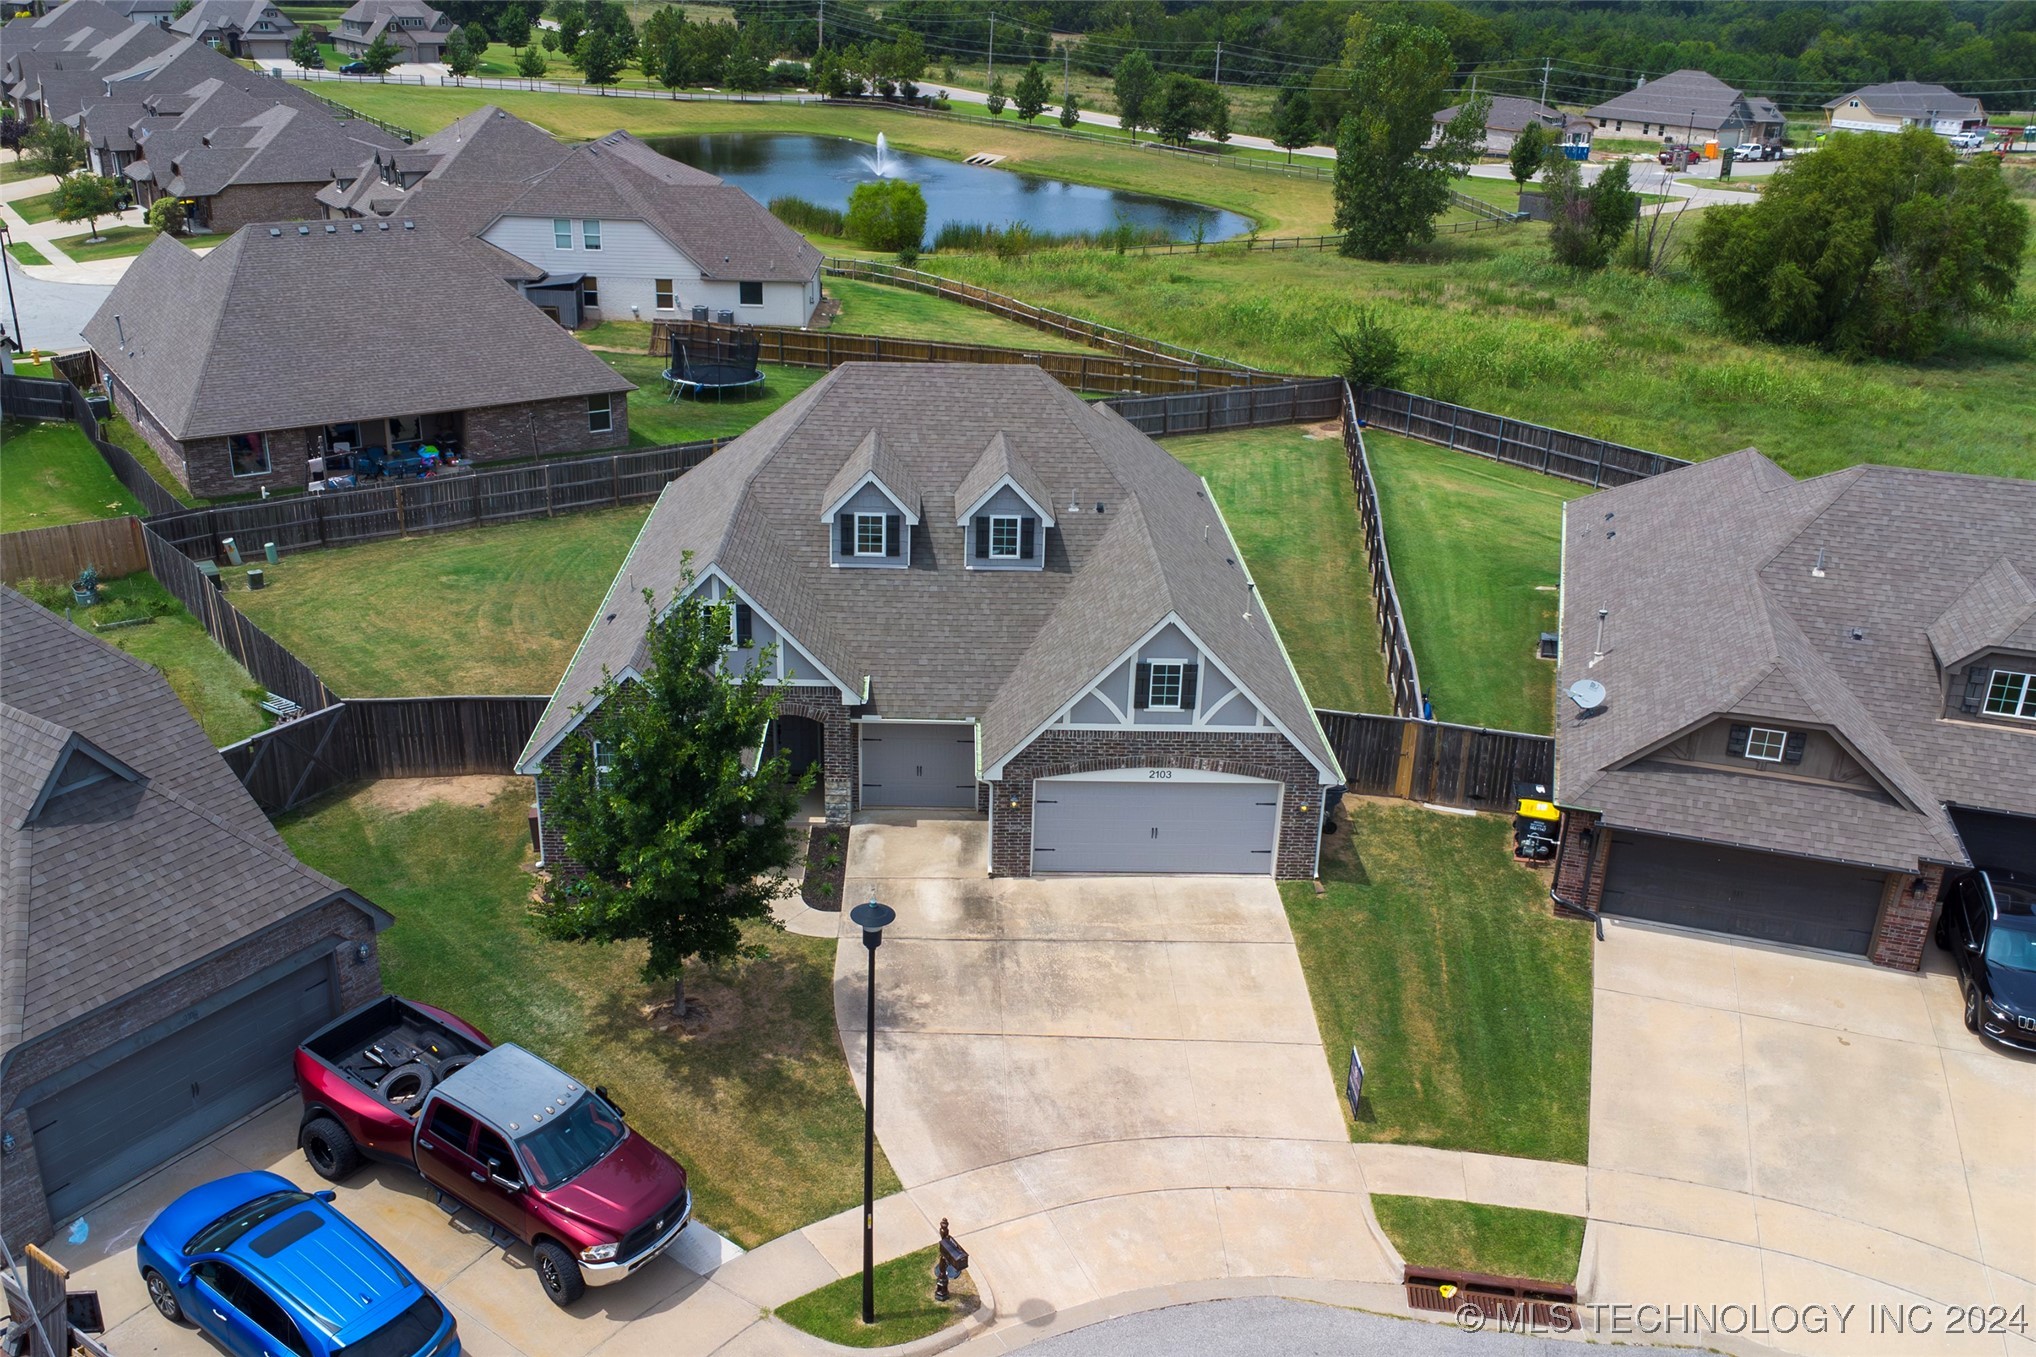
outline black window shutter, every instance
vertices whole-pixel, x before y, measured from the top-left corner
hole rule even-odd
[[[1145,661],[1136,664],[1133,704],[1135,709],[1146,709],[1149,705],[1151,670],[1151,665]]]
[[[737,648],[742,649],[750,648],[753,642],[753,615],[751,606],[746,603],[737,602],[734,609],[734,622]]]
[[[1191,710],[1195,707],[1199,665],[1187,664],[1182,666],[1180,706],[1183,710]]]
[[[844,512],[838,516],[839,532],[839,555],[846,557],[855,555],[855,520],[853,514]]]
[[[990,534],[989,519],[988,515],[978,515],[973,518],[974,546],[974,555],[977,560],[988,559],[989,553],[989,538]]]
[[[1734,724],[1730,727],[1728,737],[1728,755],[1734,757],[1745,756],[1750,730],[1750,726]]]
[[[1807,737],[1805,732],[1793,731],[1787,733],[1784,747],[1783,760],[1786,764],[1794,765],[1802,762],[1806,747]]]
[[[886,515],[885,523],[884,553],[886,557],[897,557],[900,553],[902,529],[902,517],[898,515]]]
[[[1960,704],[1962,712],[1975,713],[1980,711],[1987,684],[1988,669],[1983,664],[1974,664],[1968,668],[1964,696]]]
[[[1036,520],[1028,516],[1020,519],[1020,537],[1019,554],[1021,559],[1032,560],[1035,555],[1035,534]]]

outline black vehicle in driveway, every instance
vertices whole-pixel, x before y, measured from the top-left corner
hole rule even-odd
[[[365,61],[355,60],[346,63],[339,68],[339,74],[359,75],[372,74],[372,69]]]
[[[1967,1028],[1989,1040],[2036,1053],[2036,877],[2008,871],[1979,870],[1955,878],[1946,885],[1936,933],[1936,943],[1950,953],[1957,968]]]

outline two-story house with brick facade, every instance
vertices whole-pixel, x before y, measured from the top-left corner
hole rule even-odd
[[[1206,483],[1110,409],[1089,404],[1032,366],[846,364],[664,490],[519,763],[537,782],[545,859],[560,866],[562,850],[542,811],[546,781],[598,731],[599,705],[582,710],[608,675],[639,675],[646,628],[641,589],[669,598],[684,583],[732,606],[728,662],[745,670],[761,661],[784,692],[774,740],[801,767],[817,763],[828,816],[843,821],[860,809],[931,808],[989,819],[988,873],[1218,873],[1307,877],[1315,874],[1324,805],[1343,777],[1270,616]]]
[[[304,489],[313,459],[366,450],[398,454],[426,445],[473,462],[595,452],[627,445],[629,382],[525,301],[510,280],[525,275],[524,265],[458,232],[400,219],[248,225],[203,257],[168,238],[159,239],[135,261],[83,332],[108,374],[114,410],[131,421],[181,483],[200,496],[244,495],[261,487]]]
[[[1565,511],[1560,672],[1565,689],[1587,678],[1589,706],[1564,696],[1558,722],[1555,799],[1564,812],[1556,888],[1558,899],[1614,914],[1868,956],[1880,965],[1917,968],[1946,871],[1973,865],[2036,869],[2036,639],[2036,482],[1862,465],[1800,482],[1752,449],[1570,502]]]
[[[5,1143],[0,1178],[0,1231],[14,1248],[45,1240],[99,1199],[291,1089],[293,1047],[331,1017],[382,992],[375,936],[392,921],[381,909],[297,860],[158,671],[7,590],[0,591],[0,834],[5,841],[0,900],[0,1114]]]

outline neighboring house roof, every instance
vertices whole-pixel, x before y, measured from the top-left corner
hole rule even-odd
[[[891,719],[980,719],[983,767],[989,770],[1024,746],[1042,724],[1172,614],[1210,649],[1331,782],[1339,779],[1335,759],[1204,482],[1107,407],[1091,406],[1033,366],[851,363],[839,368],[664,490],[524,753],[525,770],[570,727],[605,675],[641,670],[645,619],[636,598],[647,587],[668,598],[686,569],[719,572],[826,669],[851,703]],[[1081,506],[1060,516],[1040,571],[995,572],[966,570],[956,526],[956,495],[976,478],[986,444],[999,435],[1052,494]],[[852,457],[901,459],[924,501],[909,569],[832,569],[829,530],[815,515]]]
[[[154,182],[167,193],[188,197],[210,196],[237,185],[328,184],[369,150],[394,144],[393,139],[371,124],[333,118],[325,113],[282,103],[265,104],[243,91],[208,80],[193,88],[189,105],[173,117],[156,117],[135,125],[133,132],[141,156],[124,171],[135,182]]]
[[[1534,121],[1553,130],[1563,130],[1574,120],[1571,116],[1533,100],[1508,96],[1493,96],[1485,124],[1489,131],[1517,133]],[[1432,119],[1437,124],[1450,124],[1461,111],[1464,105],[1456,105],[1437,112]]]
[[[289,40],[300,31],[299,25],[285,15],[268,0],[197,0],[192,8],[170,23],[171,30],[180,34],[201,38],[229,30],[266,39],[271,38]],[[270,25],[265,30],[256,27],[263,23]]]
[[[370,22],[401,17],[418,18],[434,24],[443,20],[445,16],[423,0],[357,0],[339,16],[342,22]]]
[[[633,386],[505,284],[499,264],[462,234],[410,223],[315,222],[246,226],[201,258],[168,237],[156,241],[137,259],[84,330],[84,337],[111,371],[177,439],[313,426],[394,411],[449,411],[632,390]]]
[[[87,104],[107,96],[107,80],[142,63],[161,60],[164,54],[182,45],[177,37],[155,24],[126,20],[90,0],[75,0],[41,20],[14,20],[0,36],[0,56],[4,56],[6,93],[13,98],[41,101],[47,116],[66,122],[73,121]],[[69,27],[45,26],[45,21],[77,7],[81,14]],[[233,63],[213,52],[214,60]]]
[[[1911,81],[1896,81],[1869,85],[1827,102],[1821,107],[1836,111],[1856,99],[1874,113],[1883,116],[1920,120],[1932,115],[1941,119],[1976,119],[1985,117],[1984,109],[1977,100],[1959,94],[1940,84]]]
[[[1966,859],[1945,804],[2036,815],[2036,732],[1943,717],[1948,666],[1993,645],[2036,646],[2028,579],[2036,578],[2036,483],[1866,465],[1799,482],[1754,450],[1745,451],[1574,501],[1565,509],[1561,683],[1597,679],[1609,694],[1601,711],[1585,717],[1564,699],[1558,725],[1556,798],[1566,806],[1599,811],[1614,826],[1901,870]],[[1816,727],[1831,732],[1894,797],[1884,802],[1837,786],[1648,762],[1647,753],[1720,717]],[[1593,664],[1598,609],[1606,609],[1604,655]]]
[[[1701,70],[1684,69],[1656,78],[1589,109],[1591,117],[1648,122],[1714,131],[1749,114],[1757,122],[1779,121],[1779,114],[1760,116],[1749,105],[1740,91]],[[1771,102],[1761,101],[1771,110]]]
[[[0,590],[0,623],[8,642],[0,656],[0,833],[5,833],[5,879],[0,901],[0,1055],[302,912],[343,897],[385,927],[389,917],[339,884],[297,861],[158,671],[45,611],[12,590]],[[67,752],[81,749],[115,774],[59,796],[45,795]]]

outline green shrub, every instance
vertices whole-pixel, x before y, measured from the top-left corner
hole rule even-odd
[[[1395,387],[1406,365],[1406,355],[1397,335],[1377,307],[1363,306],[1355,309],[1349,328],[1332,331],[1332,340],[1342,357],[1342,375],[1355,386],[1374,387]]]
[[[72,603],[72,592],[68,584],[25,576],[12,587],[36,604],[60,615]]]
[[[845,214],[839,210],[815,203],[797,196],[787,195],[774,198],[768,203],[768,211],[795,230],[835,237],[845,237],[847,233]]]
[[[892,252],[918,252],[924,233],[927,209],[923,194],[918,185],[907,180],[885,180],[858,185],[853,191],[844,225],[847,235],[869,249]]]

